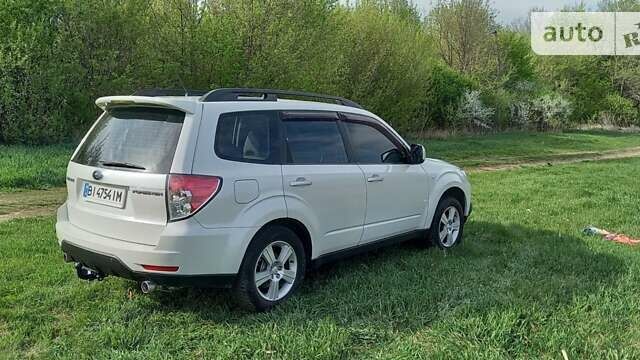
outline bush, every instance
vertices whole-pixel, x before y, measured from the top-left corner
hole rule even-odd
[[[395,9],[369,1],[361,3],[352,10],[340,9],[341,30],[337,42],[341,45],[334,55],[342,60],[337,71],[339,81],[335,88],[337,93],[351,98],[388,121],[401,132],[418,131],[421,126],[415,119],[421,117],[423,108],[423,101],[427,86],[432,83],[430,69],[433,60],[431,46],[425,33],[419,22],[411,17],[397,15]],[[327,77],[319,73],[319,77]]]
[[[556,130],[568,127],[570,118],[572,113],[572,107],[570,102],[563,97],[555,93],[550,93],[537,98],[532,101],[530,107],[530,119],[529,124],[539,131],[543,131],[551,129],[555,129]]]
[[[441,63],[437,63],[432,66],[426,92],[422,95],[425,121],[428,127],[436,127],[442,129],[456,125],[457,112],[458,106],[466,91],[477,88],[476,84],[469,78],[459,73],[454,71],[449,67]]]
[[[458,106],[457,115],[456,128],[465,129],[476,129],[485,131],[492,129],[494,125],[492,120],[495,113],[494,109],[484,105],[479,91],[466,91]]]
[[[543,91],[538,83],[531,81],[520,81],[513,84],[508,92],[508,107],[509,119],[507,123],[508,127],[525,129],[528,128],[535,128],[536,119],[534,119],[533,109],[533,101],[539,97]]]
[[[499,88],[493,91],[487,90],[484,91],[481,98],[484,104],[488,107],[494,109],[494,114],[492,120],[494,130],[508,129],[514,127],[512,112],[512,106],[516,100],[516,96],[508,90],[503,88]]]
[[[0,5],[0,17],[14,20],[7,26],[0,26],[0,36],[3,40],[0,45],[0,141],[11,143],[40,144],[55,143],[80,137],[95,119],[98,111],[93,102],[99,95],[131,93],[147,78],[144,65],[149,57],[144,52],[150,42],[143,34],[153,34],[142,19],[146,2],[142,0],[119,1],[111,0],[100,2],[72,0],[44,1],[12,1],[16,6]]]
[[[529,37],[519,33],[506,31],[500,31],[497,38],[499,53],[498,66],[505,74],[506,79],[505,86],[516,88],[524,83],[531,82],[536,76],[535,71],[534,58],[531,52],[531,47]]]
[[[640,125],[640,114],[635,106],[633,101],[616,94],[611,94],[606,97],[605,101],[607,109],[600,112],[599,117],[599,121],[604,125],[611,125],[623,127],[627,127],[633,125]]]
[[[60,3],[53,1],[11,1],[0,6],[0,17],[10,21],[2,21],[0,27],[0,101],[0,141],[34,143],[57,141],[64,137],[69,128],[64,115],[69,110],[59,83],[62,70],[54,60],[54,55],[47,49],[55,39],[57,25],[49,20],[59,16],[61,10]]]
[[[611,91],[612,84],[606,57],[590,56],[565,56],[561,57],[545,57],[540,61],[543,65],[538,70],[539,75],[544,77],[549,89],[560,94],[574,105],[570,121],[574,123],[584,123],[595,117],[599,112],[607,109],[604,100]]]
[[[530,122],[533,116],[533,111],[531,101],[521,101],[515,101],[510,105],[511,122],[512,126],[518,128],[526,128],[530,127]]]

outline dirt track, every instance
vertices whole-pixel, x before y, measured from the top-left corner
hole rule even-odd
[[[66,197],[66,188],[54,188],[46,190],[28,190],[12,193],[0,193],[0,222],[8,221],[13,219],[22,218],[54,215],[56,210],[64,201]],[[619,159],[635,157],[640,157],[640,147],[635,147],[626,149],[600,152],[591,152],[564,154],[544,161],[523,162],[492,165],[486,165],[475,167],[465,168],[465,170],[472,173],[478,172],[511,170],[526,167],[574,163],[589,161]]]
[[[11,193],[0,193],[0,222],[2,222],[17,218],[31,217],[53,215],[59,205],[63,203],[66,197],[66,188],[54,188],[46,190],[28,190]]]
[[[517,162],[492,165],[487,165],[465,168],[469,172],[475,172],[496,171],[516,169],[526,167],[551,165],[576,163],[588,161],[594,161],[620,159],[636,157],[640,157],[640,146],[631,148],[598,152],[585,152],[567,153],[560,155],[551,157],[545,160]]]

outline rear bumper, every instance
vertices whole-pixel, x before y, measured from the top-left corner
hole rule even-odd
[[[65,203],[59,208],[56,229],[58,241],[62,249],[72,260],[105,275],[112,275],[134,280],[150,280],[162,285],[170,286],[227,287],[234,281],[249,242],[258,229],[252,228],[231,228],[211,229],[205,228],[192,218],[168,224],[157,240],[157,245],[139,244],[103,236],[79,227],[70,222]],[[145,270],[141,265],[177,266],[178,270],[174,272]]]
[[[111,275],[136,281],[143,281],[148,280],[164,286],[174,286],[178,287],[182,286],[199,287],[219,287],[223,288],[232,286],[235,280],[235,274],[210,275],[179,275],[145,272],[133,271],[114,255],[99,253],[70,243],[63,240],[61,244],[62,251],[73,261],[81,264],[95,271],[103,277]]]

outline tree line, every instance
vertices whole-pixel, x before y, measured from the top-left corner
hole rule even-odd
[[[527,20],[506,26],[496,22],[496,11],[488,0],[440,0],[428,15],[420,14],[408,0],[365,0],[348,2],[331,0],[6,0],[0,4],[0,91],[0,142],[38,144],[77,141],[99,114],[93,100],[100,96],[131,93],[138,89],[159,87],[205,89],[224,87],[263,87],[311,91],[349,97],[387,120],[406,134],[422,136],[434,129],[494,131],[517,128],[544,130],[566,128],[589,123],[607,124],[619,126],[639,125],[640,83],[640,62],[632,57],[540,57],[531,52]],[[599,4],[599,10],[640,11],[640,0],[606,0]]]

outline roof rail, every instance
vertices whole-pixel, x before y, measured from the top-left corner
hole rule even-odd
[[[316,99],[330,100],[344,106],[354,107],[362,109],[362,106],[350,100],[340,97],[307,92],[283,90],[271,89],[243,88],[222,88],[220,89],[212,90],[202,97],[202,102],[215,102],[238,101],[276,101],[281,96],[302,97]]]
[[[143,89],[139,90],[131,95],[138,96],[156,97],[159,96],[203,96],[208,92],[203,90],[186,89],[174,88],[176,89],[164,88],[152,88],[148,89]]]

